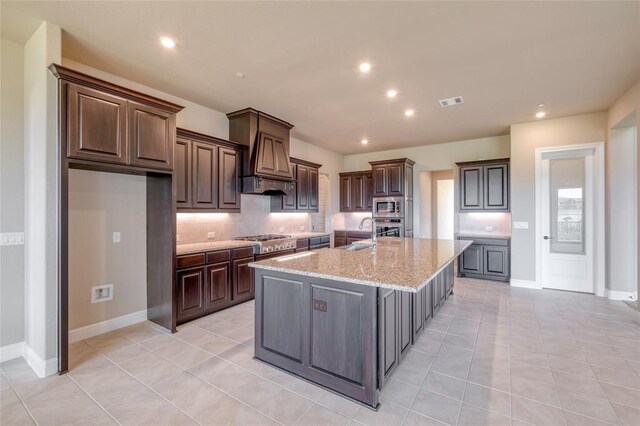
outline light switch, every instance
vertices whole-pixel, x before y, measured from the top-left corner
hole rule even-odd
[[[284,232],[284,227],[282,226],[279,227],[279,232]]]
[[[485,231],[489,232],[493,231],[493,227],[491,226],[485,226],[484,229],[485,227]]]
[[[304,231],[304,225],[301,225],[300,227],[300,231]]]
[[[121,240],[121,233],[119,232],[113,232],[113,242],[115,243],[119,243]]]
[[[527,222],[514,222],[513,225],[513,229],[529,229],[529,223]]]
[[[2,233],[1,236],[1,245],[3,246],[14,245],[23,245],[24,243],[24,233],[22,232],[16,232],[12,233]]]

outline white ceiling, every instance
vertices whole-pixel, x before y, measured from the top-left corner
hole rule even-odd
[[[24,43],[42,19],[63,27],[63,56],[227,113],[250,105],[295,124],[294,136],[344,154],[452,141],[507,133],[509,124],[531,121],[539,103],[545,103],[550,118],[606,109],[640,77],[640,2],[256,2],[9,2],[1,2],[1,36]],[[464,105],[441,110],[437,99],[463,95]],[[179,43],[173,52],[159,46],[159,35],[170,35]],[[361,76],[356,66],[365,59],[374,64],[370,75]],[[395,100],[385,98],[386,89],[394,87],[400,92]],[[404,118],[403,111],[409,107],[417,110],[414,118]],[[371,142],[365,148],[359,142],[364,136]],[[246,73],[244,80],[235,77],[236,71]]]

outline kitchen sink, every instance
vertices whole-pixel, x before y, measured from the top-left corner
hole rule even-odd
[[[338,247],[338,249],[348,251],[356,251],[360,250],[374,247],[374,243],[357,243],[357,242],[349,245]]]

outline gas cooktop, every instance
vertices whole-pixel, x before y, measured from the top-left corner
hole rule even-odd
[[[256,241],[260,242],[276,240],[292,238],[291,237],[290,235],[276,234],[265,234],[263,235],[237,237],[236,240],[251,241]]]

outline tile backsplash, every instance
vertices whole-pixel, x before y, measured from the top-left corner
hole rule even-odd
[[[221,240],[228,240],[240,236],[245,236],[269,233],[289,233],[298,232],[311,230],[312,215],[308,213],[270,213],[270,196],[241,194],[242,213],[177,213],[177,234],[179,238],[178,244],[187,244]],[[215,232],[215,238],[208,238],[208,232]]]
[[[363,218],[372,216],[373,213],[359,212],[357,213],[342,213],[334,215],[332,223],[333,223],[333,229],[343,230],[357,230]],[[371,222],[367,221],[362,229],[366,231],[371,231]]]
[[[467,213],[458,213],[458,233],[466,234],[497,235],[511,235],[511,214],[503,212],[471,212]],[[491,227],[490,231],[487,227]]]

